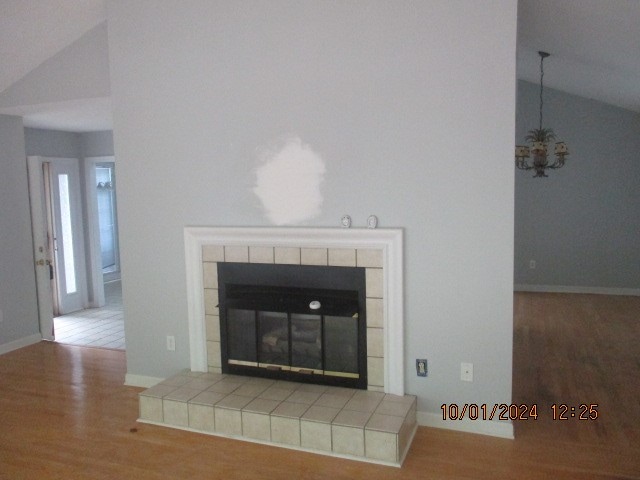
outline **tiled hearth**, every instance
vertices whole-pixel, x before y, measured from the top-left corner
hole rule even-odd
[[[140,393],[140,421],[228,437],[365,461],[400,466],[408,450],[416,428],[416,397],[391,395],[380,392],[321,386],[223,374],[184,371]]]

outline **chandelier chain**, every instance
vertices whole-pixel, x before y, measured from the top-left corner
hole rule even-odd
[[[543,67],[544,57],[545,56],[541,55],[540,66],[540,91],[539,98],[540,96],[539,118],[539,129],[541,130],[542,129],[543,119],[543,83],[544,71]]]

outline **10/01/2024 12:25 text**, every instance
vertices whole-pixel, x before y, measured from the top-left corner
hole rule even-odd
[[[462,420],[466,418],[470,420],[492,420],[494,419],[507,421],[510,420],[538,420],[538,404],[494,404],[491,407],[486,404],[460,404],[452,403],[441,405],[443,420]],[[582,403],[575,407],[564,404],[555,404],[551,405],[552,420],[568,420],[572,418],[580,420],[596,420],[598,417],[598,404],[586,404]]]

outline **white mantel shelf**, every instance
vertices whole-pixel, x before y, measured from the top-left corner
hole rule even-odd
[[[404,329],[403,292],[403,229],[318,228],[276,227],[208,227],[188,226],[184,230],[191,364],[191,370],[195,372],[207,372],[207,365],[202,260],[202,247],[206,245],[261,247],[260,246],[315,248],[381,249],[383,253],[384,329],[384,391],[389,394],[404,395],[404,350],[403,333]]]

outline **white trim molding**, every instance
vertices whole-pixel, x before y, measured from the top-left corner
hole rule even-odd
[[[28,346],[38,343],[43,340],[42,334],[38,333],[9,342],[0,345],[0,355]]]
[[[202,247],[206,245],[226,246],[324,248],[380,249],[383,253],[384,331],[384,392],[404,396],[404,364],[403,247],[403,229],[364,229],[265,227],[185,227],[184,231],[191,370],[196,371],[207,371],[207,361],[203,277],[202,264]]]

